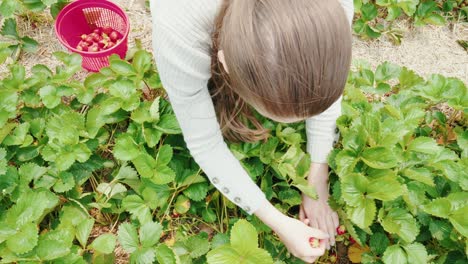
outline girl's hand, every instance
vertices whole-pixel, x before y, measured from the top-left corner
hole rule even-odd
[[[288,217],[280,212],[268,202],[254,213],[276,233],[292,255],[308,263],[313,263],[316,259],[324,254],[325,250],[325,240],[328,239],[328,235],[323,231],[310,227],[304,223],[294,218]],[[311,237],[318,239],[320,242],[318,246],[314,248],[309,242]]]
[[[337,213],[332,210],[328,204],[329,193],[328,182],[328,164],[312,163],[311,169],[308,178],[309,184],[315,186],[318,196],[317,200],[312,199],[304,194],[302,195],[303,199],[303,202],[300,208],[299,216],[301,221],[309,220],[309,225],[313,228],[317,228],[325,232],[329,235],[329,240],[326,240],[325,245],[327,249],[335,245],[335,240],[336,230],[339,225],[339,221]]]

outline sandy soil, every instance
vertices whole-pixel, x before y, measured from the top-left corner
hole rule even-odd
[[[400,23],[399,27],[405,31],[402,45],[396,46],[385,38],[375,41],[365,41],[354,37],[354,59],[362,59],[367,61],[374,67],[385,61],[389,61],[412,69],[424,76],[436,73],[459,78],[468,84],[468,53],[455,42],[460,39],[468,40],[468,23],[464,22],[443,27],[427,26],[415,28],[410,28],[404,23]],[[49,21],[35,28],[28,22],[18,23],[19,31],[39,41],[40,45],[39,51],[35,54],[26,54],[21,56],[20,62],[28,68],[37,63],[42,63],[55,68],[58,62],[50,55],[54,51],[64,49],[54,36],[53,22],[50,18]],[[151,50],[151,17],[149,12],[135,0],[129,1],[113,0],[127,11],[131,21],[132,28],[129,40],[130,47],[135,39],[140,39],[146,49]],[[5,65],[0,65],[0,76],[5,74],[8,70]]]

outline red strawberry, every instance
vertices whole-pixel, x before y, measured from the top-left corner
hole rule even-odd
[[[80,46],[82,51],[88,51],[88,45],[86,43],[82,43],[78,46]]]
[[[349,240],[351,243],[352,244],[356,243],[355,239],[354,238],[350,236],[349,239]]]
[[[95,33],[91,33],[91,35],[93,39],[94,42],[99,42],[102,38],[101,36]]]
[[[102,28],[97,28],[93,30],[93,33],[95,33],[99,35],[101,35],[102,30],[100,29]]]
[[[310,237],[309,240],[310,245],[314,248],[316,248],[320,247],[320,243],[319,239],[314,237]]]
[[[116,41],[119,37],[119,36],[118,32],[114,31],[112,31],[109,35],[109,36],[112,41]]]
[[[99,49],[98,45],[94,43],[95,44],[93,44],[88,48],[89,52],[98,52],[99,50]]]
[[[106,40],[102,39],[98,42],[99,47],[102,48],[106,48],[108,46],[108,42]]]
[[[346,229],[344,225],[340,225],[336,230],[338,235],[342,235],[346,233]]]
[[[102,28],[102,32],[107,35],[108,35],[114,30],[110,27],[107,26]]]
[[[88,45],[92,45],[94,41],[93,42],[93,37],[89,35],[88,35],[85,40],[88,44]]]

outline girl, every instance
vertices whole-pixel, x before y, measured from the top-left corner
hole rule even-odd
[[[350,24],[354,10],[352,1],[324,0],[155,0],[150,2],[153,21],[153,49],[161,80],[167,92],[183,133],[185,142],[193,157],[206,174],[212,184],[226,197],[250,215],[254,214],[274,230],[291,253],[307,262],[313,262],[334,244],[335,230],[339,223],[337,215],[328,205],[328,167],[326,159],[338,134],[336,130],[336,119],[341,113],[341,100],[350,65],[351,55],[351,41]],[[284,215],[272,205],[229,150],[222,136],[230,140],[254,141],[267,138],[268,133],[252,115],[252,107],[264,116],[280,122],[295,122],[306,119],[308,150],[311,155],[312,163],[308,180],[317,190],[320,199],[313,200],[304,195],[300,211],[300,221]],[[310,247],[309,237],[315,237],[327,241],[318,248]]]

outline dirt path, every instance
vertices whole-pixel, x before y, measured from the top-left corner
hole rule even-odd
[[[425,26],[426,27],[407,29],[401,46],[396,46],[384,39],[371,42],[354,38],[354,59],[363,59],[375,66],[385,61],[389,61],[412,69],[424,76],[436,73],[459,78],[468,84],[468,53],[455,42],[460,39],[468,40],[468,22],[443,27]],[[55,38],[52,20],[50,22],[33,29],[29,22],[19,24],[19,30],[39,41],[40,45],[39,51],[35,54],[27,54],[21,57],[21,63],[28,68],[37,63],[42,63],[54,67],[57,63],[50,54],[55,51],[64,49]],[[132,29],[129,39],[131,46],[136,38],[140,39],[144,47],[151,51],[151,18],[150,13],[137,3],[137,0],[130,1],[114,0],[127,11],[131,20]],[[7,72],[5,65],[0,65],[0,76]]]

